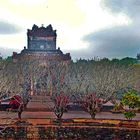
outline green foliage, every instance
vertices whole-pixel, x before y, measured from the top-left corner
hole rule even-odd
[[[125,110],[123,114],[124,114],[125,118],[130,120],[136,116],[136,112],[135,114],[134,109],[139,107],[140,105],[140,98],[137,94],[136,91],[132,90],[130,90],[126,92],[123,96],[123,97],[121,101],[122,105],[129,107],[128,108],[128,110]]]
[[[12,61],[12,56],[8,56],[6,59],[6,61]]]
[[[125,57],[127,58],[124,58],[120,60],[120,64],[127,65],[132,65],[137,63],[137,59],[135,58]]]
[[[136,113],[132,111],[126,111],[123,113],[126,119],[130,120],[136,116]]]
[[[132,90],[127,91],[125,94],[124,94],[122,99],[121,102],[123,105],[127,106],[132,109],[139,107],[140,102],[140,98],[137,94],[136,91]]]
[[[119,64],[120,60],[115,58],[114,58],[110,61],[113,63]]]

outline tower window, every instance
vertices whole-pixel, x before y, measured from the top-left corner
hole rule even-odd
[[[41,45],[40,48],[43,49],[44,49],[44,45]]]

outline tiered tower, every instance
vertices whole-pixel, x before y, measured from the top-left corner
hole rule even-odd
[[[14,53],[13,54],[13,58],[17,59],[18,58],[27,58],[28,56],[28,59],[40,59],[51,60],[55,60],[59,61],[61,60],[66,61],[70,61],[71,59],[71,57],[69,53],[63,54],[59,47],[57,50],[56,45],[56,39],[57,37],[56,30],[53,30],[52,25],[47,25],[49,26],[45,27],[43,25],[40,27],[34,24],[31,30],[29,28],[27,31],[27,49],[25,46],[24,48],[21,52],[20,54]]]
[[[33,24],[32,30],[29,30],[28,28],[27,34],[28,50],[33,51],[50,51],[48,52],[55,51],[56,49],[56,30],[53,30],[52,26],[50,25],[49,24],[46,28],[44,27],[43,26],[39,28],[38,26],[34,25]]]

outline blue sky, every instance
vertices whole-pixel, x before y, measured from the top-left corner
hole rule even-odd
[[[89,59],[95,56],[102,57],[114,58],[131,57],[135,57],[140,51],[140,30],[139,26],[140,20],[139,18],[140,14],[140,0],[76,0],[26,0],[1,0],[0,3],[0,52],[2,56],[11,55],[14,50],[20,52],[24,46],[27,46],[27,40],[26,36],[27,28],[31,29],[33,24],[37,24],[40,27],[42,23],[45,26],[52,24],[53,28],[57,30],[57,47],[60,47],[63,52],[70,52],[73,59],[80,58],[84,58]]]

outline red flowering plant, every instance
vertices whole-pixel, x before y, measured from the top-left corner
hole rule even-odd
[[[66,111],[67,104],[69,103],[69,97],[63,94],[65,93],[61,92],[60,91],[60,95],[55,96],[54,99],[54,112],[58,120],[61,120],[64,112]]]
[[[91,118],[95,118],[95,116],[98,111],[99,110],[102,103],[102,100],[101,99],[97,97],[96,93],[93,93],[89,94],[83,97],[82,102],[81,103],[86,112],[88,112],[91,116]]]

